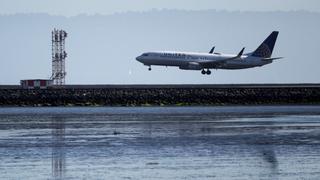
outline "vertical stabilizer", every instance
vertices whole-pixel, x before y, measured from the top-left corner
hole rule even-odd
[[[278,31],[273,31],[268,37],[251,55],[256,57],[269,58],[271,57],[275,44],[276,41],[279,33]]]

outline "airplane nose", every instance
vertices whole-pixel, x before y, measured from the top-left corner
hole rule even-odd
[[[136,57],[136,60],[140,62],[141,62],[142,59],[141,56],[137,56],[139,57]]]

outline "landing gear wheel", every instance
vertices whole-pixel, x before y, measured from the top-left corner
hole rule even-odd
[[[200,72],[204,75],[206,74],[206,71],[204,69]]]
[[[206,72],[207,75],[211,75],[211,71],[208,69]]]
[[[150,72],[152,69],[150,65],[148,69]]]

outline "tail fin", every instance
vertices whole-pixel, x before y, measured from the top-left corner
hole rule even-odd
[[[258,57],[269,58],[271,57],[277,37],[279,33],[278,31],[273,31],[268,37],[252,54],[252,56]]]

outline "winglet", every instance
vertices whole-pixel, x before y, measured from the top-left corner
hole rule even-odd
[[[242,56],[245,49],[245,46],[239,53],[237,56],[237,57],[241,57]]]
[[[215,47],[215,46],[210,50],[209,54],[213,54]]]

